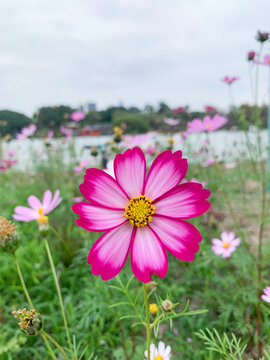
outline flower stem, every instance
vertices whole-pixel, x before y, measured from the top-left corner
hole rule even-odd
[[[33,309],[34,309],[34,305],[33,304],[26,286],[23,278],[21,270],[16,254],[14,254],[14,259],[16,264],[17,270],[23,290],[28,302],[29,306]],[[56,356],[55,356],[51,347],[44,335],[42,333],[43,339],[48,350],[53,359],[53,360],[57,360]]]
[[[151,334],[150,317],[149,306],[148,299],[147,288],[145,283],[143,283],[144,293],[145,304],[146,318],[147,337],[147,359],[150,360],[150,352]]]
[[[59,302],[61,310],[65,328],[66,332],[66,334],[70,350],[72,357],[72,359],[74,359],[74,355],[72,345],[68,327],[67,321],[65,313],[63,301],[60,288],[59,285],[55,268],[52,257],[48,242],[46,238],[45,239],[45,245],[48,257],[53,275],[56,289],[57,291]]]
[[[57,342],[57,341],[53,339],[50,335],[43,330],[41,330],[41,334],[44,336],[56,346],[62,354],[66,360],[70,360],[69,359],[66,353],[63,349]]]
[[[32,302],[29,294],[24,281],[20,267],[18,260],[15,254],[14,253],[14,257],[17,268],[17,270],[21,283],[21,284],[23,288],[24,293],[27,299],[29,305],[33,310],[34,308],[34,306]]]

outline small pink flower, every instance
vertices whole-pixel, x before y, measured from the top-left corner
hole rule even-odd
[[[175,109],[171,110],[173,114],[177,115],[178,114],[184,111],[185,109],[185,108],[181,106]]]
[[[260,61],[254,60],[254,63],[262,65],[266,65],[270,66],[270,55],[265,55],[262,61]]]
[[[74,167],[75,172],[77,176],[80,175],[81,172],[90,164],[90,160],[83,160],[85,161],[81,161],[80,164]]]
[[[70,117],[73,121],[78,122],[84,119],[85,117],[85,116],[84,112],[77,110],[79,111],[74,111],[70,116]]]
[[[131,269],[139,280],[145,283],[151,281],[151,275],[156,274],[163,278],[165,277],[168,269],[168,260],[167,251],[176,257],[184,261],[193,261],[195,253],[199,251],[199,243],[202,238],[197,229],[185,219],[199,216],[208,210],[210,203],[206,200],[210,195],[210,191],[203,188],[201,184],[193,183],[179,184],[186,174],[188,166],[187,160],[182,158],[182,152],[177,150],[174,154],[169,150],[163,152],[156,157],[146,176],[146,159],[141,149],[137,147],[126,151],[122,154],[117,154],[114,161],[114,169],[115,179],[102,170],[93,168],[88,169],[84,178],[84,183],[80,185],[81,194],[90,202],[82,202],[73,205],[72,210],[81,217],[76,220],[76,224],[87,230],[97,232],[105,232],[94,244],[89,253],[87,263],[92,266],[91,270],[94,275],[101,275],[102,280],[109,280],[118,274],[124,265],[130,252]]]
[[[129,148],[129,147],[133,147],[138,146],[145,147],[147,142],[149,139],[151,135],[151,133],[149,132],[145,134],[131,135],[125,135],[123,138],[123,139],[120,144],[121,146]]]
[[[212,239],[212,251],[217,255],[222,255],[223,258],[227,258],[231,256],[231,255],[241,243],[241,241],[239,238],[235,238],[235,233],[233,232],[225,232],[225,231],[221,233],[221,240],[216,238]]]
[[[49,130],[45,139],[47,141],[49,141],[54,135],[54,131],[53,130]]]
[[[212,117],[212,118],[208,115],[204,117],[203,122],[203,126],[205,131],[207,132],[211,132],[216,130],[220,128],[225,125],[228,121],[228,119],[218,114],[217,114]]]
[[[207,166],[212,165],[215,163],[216,163],[216,159],[212,157],[213,158],[209,158],[205,161],[205,165]]]
[[[180,122],[180,120],[178,119],[171,118],[165,117],[164,119],[164,123],[165,123],[170,126],[175,126],[179,124]]]
[[[240,77],[234,77],[236,76],[232,77],[226,76],[220,80],[224,82],[228,85],[230,85],[234,82],[240,79],[238,78]]]
[[[75,203],[83,201],[83,197],[77,196],[75,197],[74,198],[73,196],[72,201]]]
[[[205,106],[205,111],[211,112],[215,112],[216,110],[216,108],[212,106],[208,105]]]
[[[255,59],[256,55],[257,55],[255,51],[249,51],[247,55],[247,60],[249,61],[253,61]]]
[[[269,303],[270,303],[270,286],[267,286],[264,290],[263,289],[264,293],[261,297],[263,300]]]
[[[60,126],[59,131],[60,129],[60,132],[66,136],[66,140],[69,141],[71,139],[72,135],[72,129],[65,128],[64,126]]]
[[[155,146],[151,145],[146,149],[146,154],[152,156],[157,152],[157,150]]]
[[[27,222],[38,219],[41,215],[46,215],[56,208],[62,200],[60,197],[60,191],[57,189],[53,197],[50,190],[46,190],[43,196],[42,202],[34,195],[29,196],[27,200],[30,208],[22,206],[17,206],[14,210],[15,214],[12,215],[15,220]]]
[[[24,140],[29,137],[33,135],[36,131],[37,130],[37,126],[33,124],[30,124],[28,127],[24,127],[21,131],[21,132],[16,135],[16,138],[19,140]]]

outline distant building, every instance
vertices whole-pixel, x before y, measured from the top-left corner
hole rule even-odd
[[[84,111],[82,112],[87,113],[91,111],[96,111],[96,103],[86,103],[84,104],[79,106],[79,110]]]

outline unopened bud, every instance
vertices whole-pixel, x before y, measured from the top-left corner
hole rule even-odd
[[[162,307],[164,312],[171,312],[173,309],[173,303],[169,300],[167,299],[162,302]]]
[[[39,229],[41,236],[46,236],[48,234],[49,228],[49,222],[48,217],[44,215],[40,215],[38,219],[37,220]]]
[[[153,316],[154,315],[157,313],[158,309],[157,304],[153,303],[154,304],[150,304],[149,306],[149,310]]]
[[[98,155],[98,150],[96,146],[92,146],[91,149],[91,155],[95,157]]]
[[[3,250],[10,253],[14,253],[19,246],[19,237],[16,231],[16,225],[11,222],[5,218],[1,216],[0,217],[0,245]]]
[[[155,281],[151,281],[147,283],[146,282],[146,286],[148,290],[152,290],[158,286],[158,283]]]
[[[20,327],[21,331],[22,331],[27,335],[31,336],[35,336],[39,334],[42,329],[43,325],[43,320],[40,314],[33,309],[27,311],[25,307],[23,310],[14,311],[11,313],[15,316],[13,317],[19,320],[18,324]]]

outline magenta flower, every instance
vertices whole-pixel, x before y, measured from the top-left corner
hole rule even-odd
[[[171,110],[173,114],[177,115],[178,114],[184,111],[185,109],[185,108],[181,106],[175,109]]]
[[[56,208],[62,200],[60,197],[60,191],[57,189],[53,197],[50,190],[46,190],[43,196],[42,202],[34,195],[29,196],[27,200],[30,208],[22,206],[17,206],[14,210],[15,214],[12,215],[15,220],[27,222],[34,220],[38,220],[41,215],[46,215]]]
[[[269,303],[270,303],[270,286],[267,286],[264,290],[263,289],[264,293],[261,297],[263,300]]]
[[[35,124],[31,124],[27,127],[24,127],[21,131],[20,133],[16,134],[16,138],[19,140],[24,140],[29,137],[33,135],[36,131],[37,130],[37,126]]]
[[[101,275],[102,280],[109,280],[118,274],[123,267],[130,251],[131,268],[136,277],[143,282],[151,282],[151,275],[156,274],[164,278],[168,269],[168,262],[167,251],[176,257],[184,261],[194,261],[194,255],[199,249],[199,243],[202,238],[198,230],[184,219],[192,218],[202,214],[208,210],[210,203],[206,200],[210,195],[210,191],[204,188],[199,184],[191,182],[179,185],[180,181],[184,178],[188,167],[187,160],[182,158],[182,151],[173,153],[169,150],[163,152],[157,156],[146,176],[146,162],[144,154],[140,148],[136,147],[126,151],[122,154],[117,154],[114,161],[114,167],[115,179],[102,170],[93,168],[88,169],[84,178],[84,183],[79,186],[82,194],[90,203],[85,202],[74,204],[72,208],[74,212],[80,216],[75,223],[88,231],[105,232],[95,243],[90,250],[87,262],[92,266],[91,270],[94,275]]]
[[[249,51],[247,55],[247,60],[249,61],[253,61],[255,59],[256,53],[255,51]]]
[[[60,132],[66,136],[66,140],[69,141],[71,139],[72,135],[72,129],[65,128],[64,126],[60,126],[59,131],[60,129]]]
[[[217,255],[222,255],[223,258],[227,258],[231,256],[231,255],[241,243],[241,241],[239,238],[235,238],[235,233],[233,232],[225,232],[225,231],[221,233],[221,240],[216,238],[212,239],[212,251]]]
[[[205,106],[205,111],[214,112],[216,111],[216,108],[212,106],[208,105]]]
[[[164,119],[164,123],[165,123],[170,126],[175,126],[179,124],[180,122],[180,120],[178,119],[171,118],[165,117]]]
[[[234,82],[240,79],[238,78],[240,77],[234,77],[236,76],[232,77],[226,76],[220,80],[224,82],[228,85],[230,85]]]
[[[85,117],[85,116],[84,112],[80,111],[74,111],[70,116],[70,117],[73,121],[78,122],[84,119]]]

